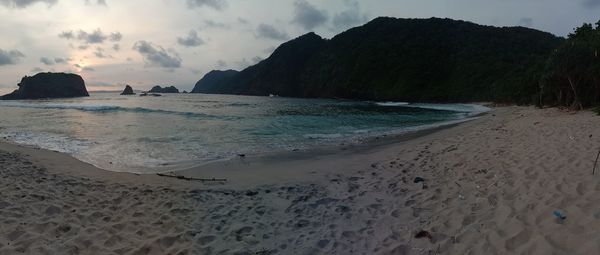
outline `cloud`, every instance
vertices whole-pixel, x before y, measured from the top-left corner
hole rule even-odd
[[[62,31],[57,37],[69,40],[75,39],[81,41],[85,44],[101,44],[108,40],[112,42],[117,42],[121,40],[123,36],[120,32],[113,32],[108,35],[104,34],[100,28],[98,28],[90,32],[87,32],[83,30],[79,30],[76,34],[72,31]],[[82,48],[80,45],[80,49]]]
[[[264,53],[269,54],[269,55],[273,53],[277,47],[273,46],[268,48],[267,48],[263,50]]]
[[[90,33],[87,32],[80,29],[77,35],[77,39],[83,41],[88,44],[100,44],[104,42],[108,37],[102,33],[102,32],[99,28]]]
[[[87,66],[83,66],[79,64],[74,64],[73,66],[81,70],[82,71],[95,71],[95,69],[91,67]]]
[[[17,8],[22,9],[35,4],[38,3],[44,3],[48,5],[48,7],[50,7],[58,2],[58,0],[0,0],[0,5],[2,5],[9,8]]]
[[[105,50],[103,48],[99,47],[98,46],[94,52],[94,55],[99,58],[114,58],[110,55],[105,55],[104,52]]]
[[[294,3],[294,17],[292,22],[301,26],[307,30],[315,29],[314,28],[324,24],[328,19],[327,12],[323,10],[319,10],[314,6],[304,0],[300,0],[295,2]]]
[[[201,70],[193,68],[189,68],[190,72],[192,72],[193,74],[197,74],[196,75],[201,73]]]
[[[230,27],[230,26],[224,23],[217,22],[210,20],[205,20],[204,24],[205,22],[206,27],[212,28],[229,29]]]
[[[600,6],[600,0],[585,0],[584,2],[584,6],[590,8],[594,8]]]
[[[114,44],[112,47],[113,50],[115,51],[119,51],[120,49],[120,45],[118,44]]]
[[[223,60],[218,60],[216,63],[218,68],[223,68],[227,67],[228,64]]]
[[[198,37],[197,33],[195,30],[191,30],[188,35],[187,37],[178,37],[177,39],[177,43],[183,46],[188,47],[196,47],[201,45],[205,43],[202,39]]]
[[[73,31],[65,31],[61,32],[58,36],[59,38],[63,38],[68,40],[76,38],[75,37]]]
[[[276,28],[270,25],[266,24],[260,24],[257,29],[257,32],[256,37],[261,38],[265,38],[279,40],[286,40],[290,38],[286,32],[277,30]]]
[[[122,38],[122,34],[119,32],[113,32],[115,33],[111,33],[109,37],[109,40],[113,42],[117,42],[121,40]]]
[[[41,57],[39,61],[45,65],[50,66],[56,64],[64,64],[71,60],[70,58],[54,58],[54,59],[46,57]]]
[[[242,24],[249,24],[249,21],[246,19],[239,17],[238,17],[237,21]]]
[[[31,72],[36,73],[43,72],[44,70],[39,67],[36,67],[32,69]]]
[[[242,59],[242,60],[234,62],[234,63],[238,68],[239,69],[241,70],[246,68],[252,64],[245,58]]]
[[[342,12],[335,14],[333,20],[333,24],[335,28],[340,29],[344,29],[356,26],[361,25],[367,21],[368,21],[368,16],[360,13],[360,7],[358,2],[354,1],[347,0],[346,2],[348,9]]]
[[[533,19],[531,18],[521,18],[518,23],[517,25],[519,26],[528,27],[532,27],[533,23]]]
[[[97,5],[106,6],[107,6],[107,4],[105,0],[97,0],[95,1]],[[86,0],[83,2],[87,5],[91,5],[93,4],[91,0]]]
[[[189,8],[208,7],[210,7],[217,10],[222,10],[226,8],[228,3],[224,0],[186,0],[187,4]]]
[[[166,68],[177,68],[181,67],[182,60],[177,53],[172,52],[171,54],[163,48],[159,46],[155,46],[150,42],[143,40],[134,43],[133,49],[142,55],[147,66],[152,66]]]
[[[252,63],[252,64],[256,64],[262,61],[263,59],[262,57],[256,56],[251,59]]]
[[[57,64],[62,64],[67,63],[65,62],[72,60],[69,58],[54,58],[54,62]]]
[[[242,60],[234,62],[235,66],[236,66],[241,70],[246,68],[252,65],[254,65],[258,63],[263,60],[261,57],[257,56],[255,56],[249,61],[245,58],[242,59]]]
[[[13,65],[19,62],[20,59],[25,57],[25,55],[21,52],[17,50],[11,50],[7,51],[0,49],[0,66],[5,65]]]
[[[40,60],[40,62],[46,65],[54,65],[54,61],[53,60],[46,57],[41,57]]]

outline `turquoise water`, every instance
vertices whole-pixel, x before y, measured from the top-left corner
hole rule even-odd
[[[120,96],[116,93],[93,93],[87,98],[28,101],[0,101],[0,135],[15,142],[68,153],[81,160],[109,170],[137,172],[149,172],[181,169],[214,161],[232,158],[239,154],[257,155],[271,152],[305,150],[319,146],[359,143],[374,136],[407,132],[462,121],[487,109],[476,105],[439,105],[384,102],[365,102],[334,100],[192,94],[165,94],[161,97]]]

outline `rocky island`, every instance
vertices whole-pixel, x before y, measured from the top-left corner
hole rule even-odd
[[[161,86],[155,86],[149,91],[147,92],[152,93],[179,93],[179,90],[175,87],[174,86],[166,87],[162,88]]]
[[[137,93],[135,93],[130,85],[126,85],[125,89],[123,91],[120,95],[134,95]]]
[[[82,77],[76,74],[66,73],[39,73],[33,76],[24,76],[19,84],[18,83],[19,88],[11,93],[0,97],[0,99],[5,100],[35,99],[52,98],[88,97],[89,95]]]

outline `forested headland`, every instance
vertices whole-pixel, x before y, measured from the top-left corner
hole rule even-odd
[[[211,71],[195,85],[193,92],[198,93],[257,95],[276,95],[292,97],[339,98],[366,100],[391,100],[413,102],[461,102],[488,101],[504,103],[564,106],[579,109],[600,104],[600,64],[598,53],[600,42],[600,24],[584,24],[564,38],[533,29],[521,27],[495,27],[448,19],[403,19],[379,17],[362,26],[350,29],[330,39],[324,39],[312,32],[282,44],[266,59],[241,71]]]

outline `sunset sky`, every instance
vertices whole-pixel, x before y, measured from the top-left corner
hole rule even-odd
[[[136,89],[146,89],[154,85],[174,85],[183,90],[191,90],[195,82],[212,69],[242,69],[266,57],[281,43],[313,30],[327,39],[348,28],[360,25],[378,16],[409,18],[447,17],[498,26],[526,26],[564,36],[584,22],[596,22],[600,17],[600,0],[388,0],[357,1],[353,0],[302,1],[282,0],[120,0],[0,0],[0,34],[0,92],[8,92],[14,89],[22,76],[44,71],[73,72],[83,76],[90,90],[118,90],[128,83]]]

